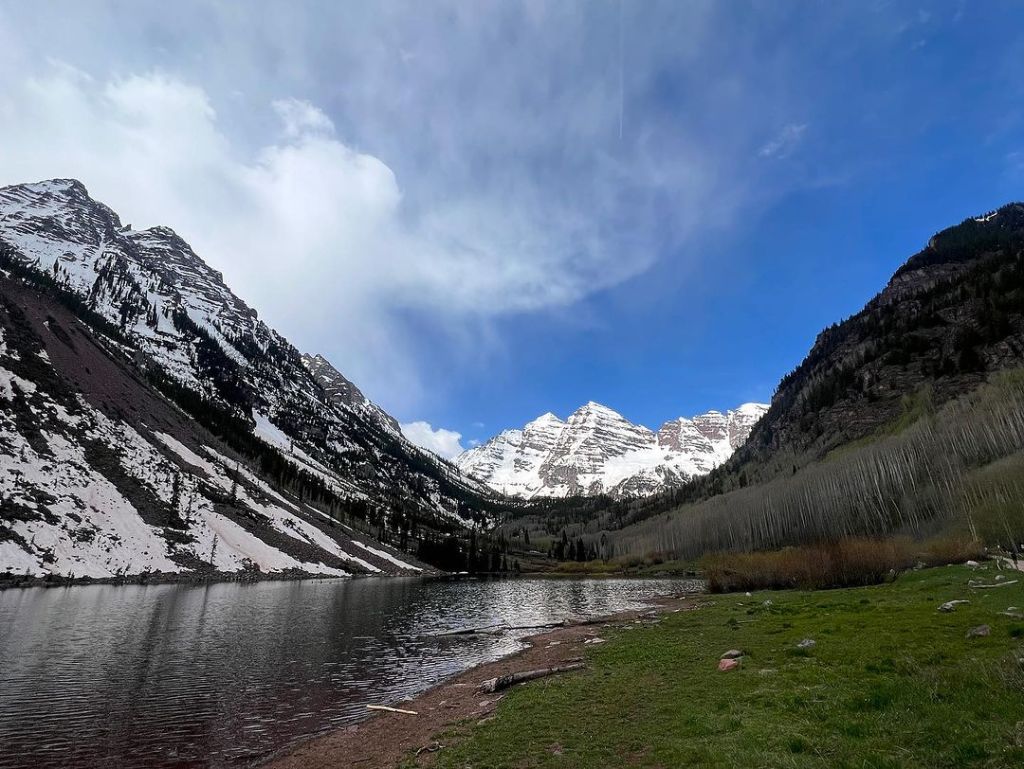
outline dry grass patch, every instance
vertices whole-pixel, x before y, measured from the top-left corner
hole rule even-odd
[[[764,589],[816,589],[859,586],[877,584],[888,581],[917,562],[911,540],[904,538],[879,539],[869,538],[846,538],[836,542],[786,548],[776,551],[709,555],[700,561],[711,592],[728,592]]]

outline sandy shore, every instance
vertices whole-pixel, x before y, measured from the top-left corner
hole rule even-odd
[[[490,718],[504,693],[484,694],[477,691],[482,681],[511,673],[568,664],[583,660],[586,640],[600,637],[606,628],[653,620],[659,614],[696,608],[700,602],[700,596],[688,595],[658,599],[648,609],[624,612],[607,617],[598,622],[560,627],[527,638],[528,647],[510,656],[473,668],[395,707],[415,711],[417,716],[385,712],[377,714],[364,721],[310,740],[270,759],[261,765],[261,769],[393,769],[406,757],[414,755],[416,765],[427,765],[441,744],[440,735],[457,724]]]

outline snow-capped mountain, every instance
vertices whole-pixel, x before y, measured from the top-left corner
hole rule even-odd
[[[724,462],[745,441],[755,423],[768,409],[767,404],[748,403],[726,412],[711,411],[689,419],[683,417],[664,423],[657,432],[628,421],[620,413],[591,401],[563,420],[548,412],[520,429],[506,430],[485,443],[461,453],[453,462],[459,469],[503,493],[519,497],[589,495],[604,493],[619,497],[643,495],[676,486],[693,477],[703,475]]]
[[[304,355],[262,321],[178,235],[163,226],[135,232],[73,179],[0,188],[0,517],[0,572],[104,577],[122,573],[261,569],[335,573],[419,570],[405,554],[423,541],[463,531],[489,491],[441,460],[406,441],[396,423],[320,355]]]

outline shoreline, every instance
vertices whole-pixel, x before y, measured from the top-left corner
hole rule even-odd
[[[353,724],[340,727],[283,749],[251,764],[261,769],[393,769],[410,757],[416,766],[426,765],[432,753],[439,749],[438,737],[467,720],[474,723],[492,718],[499,702],[509,690],[492,694],[480,693],[477,688],[485,680],[522,671],[585,662],[586,641],[601,637],[601,631],[633,623],[647,624],[668,613],[699,608],[707,594],[700,591],[654,598],[646,608],[629,610],[553,628],[523,638],[524,648],[498,660],[478,665],[441,682],[420,694],[391,706],[417,713],[413,715],[390,712],[379,712]]]
[[[0,573],[0,591],[22,589],[47,589],[92,586],[100,585],[117,586],[180,585],[195,586],[230,583],[251,584],[263,582],[298,581],[314,580],[319,581],[376,578],[434,578],[445,575],[441,572],[422,572],[413,574],[357,573],[343,575],[321,574],[298,571],[274,572],[208,572],[201,574],[170,572],[157,572],[116,577],[65,577],[61,576],[8,579]]]
[[[102,585],[115,586],[138,586],[174,584],[195,586],[228,583],[245,583],[316,580],[320,581],[383,578],[420,578],[446,581],[493,579],[618,579],[641,580],[674,579],[699,579],[697,572],[677,573],[632,574],[625,572],[578,573],[551,571],[513,573],[491,572],[468,574],[424,569],[417,573],[354,573],[343,575],[322,574],[297,571],[267,572],[205,572],[200,574],[179,572],[158,572],[106,577],[70,577],[55,575],[27,577],[6,572],[0,574],[0,591],[37,588],[48,589]]]

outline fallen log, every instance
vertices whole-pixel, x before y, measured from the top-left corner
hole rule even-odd
[[[578,670],[584,667],[584,663],[575,663],[567,665],[514,673],[487,680],[481,683],[477,690],[484,693],[496,693],[517,684],[557,674]]]
[[[508,631],[541,629],[553,629],[565,627],[569,624],[567,621],[558,621],[554,622],[532,625],[505,626]]]
[[[402,714],[411,715],[418,715],[417,711],[402,709],[379,705],[366,705],[368,710],[382,711]]]
[[[1016,584],[1018,580],[1010,580],[988,584],[976,582],[972,580],[968,584],[969,587],[975,589],[989,589]]]
[[[418,639],[438,638],[482,634],[491,634],[496,635],[505,632],[508,627],[502,624],[479,627],[474,627],[417,636]]]
[[[437,633],[415,636],[419,639],[441,638],[470,635],[497,635],[507,632],[529,630],[550,630],[568,627],[576,627],[607,623],[609,619],[602,617],[582,620],[565,620],[539,624],[523,625],[509,625],[504,623],[495,625],[465,628]]]

